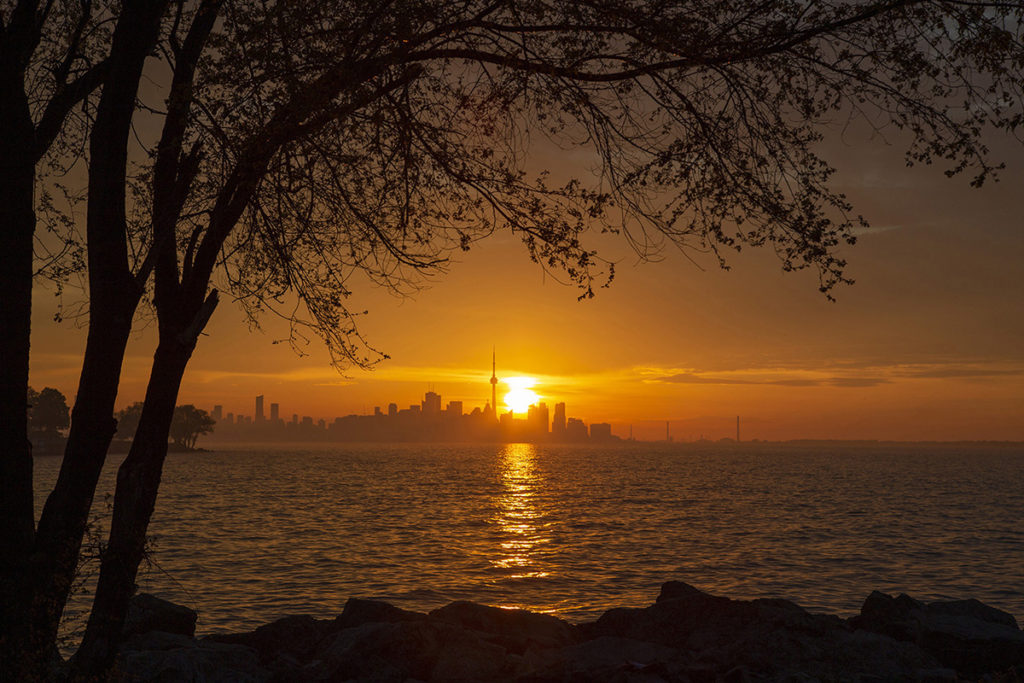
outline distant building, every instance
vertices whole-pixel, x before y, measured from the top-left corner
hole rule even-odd
[[[551,433],[557,437],[564,436],[566,429],[566,407],[564,402],[560,402],[555,404],[554,416],[551,427]]]
[[[398,408],[396,403],[388,403],[388,416],[392,418],[396,417],[398,413]]]
[[[279,403],[270,403],[270,418],[272,422],[276,423],[279,418]]]
[[[263,422],[265,418],[264,415],[264,395],[257,395],[255,401],[255,422]]]
[[[449,417],[461,417],[463,414],[463,401],[450,401],[447,407],[446,412]]]
[[[608,423],[592,423],[590,426],[590,438],[594,441],[609,441],[613,440],[613,436],[611,432],[611,425]]]
[[[215,405],[213,409],[212,415],[213,419],[219,422],[223,419],[223,405]]]
[[[588,434],[586,426],[582,420],[575,418],[568,418],[567,420],[565,432],[565,439],[573,441],[586,441],[588,438]]]
[[[436,416],[440,414],[441,410],[441,396],[433,391],[428,391],[425,395],[424,399],[421,404],[422,411],[425,415]]]
[[[547,435],[548,431],[549,414],[548,409],[545,403],[541,402],[536,405],[530,405],[528,409],[527,418],[528,428],[531,434],[540,435]]]

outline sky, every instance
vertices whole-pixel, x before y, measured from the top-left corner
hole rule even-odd
[[[366,286],[354,293],[352,308],[370,311],[359,320],[364,337],[390,357],[370,371],[351,368],[339,373],[316,338],[298,354],[285,342],[287,326],[267,318],[260,329],[251,329],[240,309],[225,297],[201,339],[183,383],[179,402],[251,415],[257,393],[280,405],[282,414],[332,419],[396,402],[401,408],[419,402],[427,389],[465,403],[467,411],[489,399],[492,347],[497,357],[498,378],[534,377],[534,391],[548,404],[565,401],[569,416],[612,423],[616,435],[663,440],[666,421],[675,440],[733,437],[739,415],[744,439],[1024,440],[1024,200],[1024,144],[993,138],[994,154],[1009,163],[999,182],[974,190],[966,177],[946,178],[939,168],[906,168],[899,149],[867,136],[836,135],[825,150],[839,169],[835,182],[873,226],[843,251],[856,284],[839,288],[832,303],[817,291],[817,278],[810,272],[784,273],[774,253],[751,249],[730,257],[731,270],[723,271],[705,256],[665,250],[658,261],[641,263],[622,243],[602,237],[592,243],[617,264],[615,281],[591,300],[577,301],[578,292],[531,262],[516,238],[500,234],[479,243],[413,297],[401,298]],[[55,296],[40,286],[35,299],[31,383],[36,389],[51,385],[73,397],[85,342],[84,318],[54,324]],[[148,324],[132,337],[122,377],[118,406],[141,400],[155,343],[155,324]],[[82,296],[69,290],[66,303]],[[509,385],[499,383],[499,401]]]

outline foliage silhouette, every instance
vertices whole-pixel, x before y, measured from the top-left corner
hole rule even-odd
[[[839,117],[858,117],[880,132],[894,127],[906,133],[908,164],[943,162],[951,175],[970,170],[977,185],[998,169],[981,139],[990,130],[1016,131],[1022,123],[1022,10],[1017,4],[912,0],[826,2],[715,0],[711,2],[450,0],[237,2],[226,0],[123,2],[103,33],[102,92],[90,110],[88,212],[90,330],[64,464],[35,534],[18,533],[4,536],[15,557],[2,570],[8,586],[34,556],[28,601],[5,611],[3,650],[27,676],[39,672],[55,637],[100,469],[114,431],[113,404],[132,316],[151,285],[160,337],[132,449],[119,471],[111,528],[94,606],[72,677],[97,677],[110,667],[155,502],[180,382],[199,337],[225,288],[255,318],[268,309],[292,320],[295,340],[311,332],[321,336],[339,364],[371,365],[382,356],[361,339],[346,298],[361,283],[406,291],[425,272],[442,271],[450,254],[502,229],[513,231],[542,266],[563,273],[588,297],[614,270],[585,244],[588,230],[617,232],[644,256],[667,244],[716,253],[747,245],[773,248],[785,269],[813,268],[826,295],[846,280],[838,250],[864,221],[829,183],[833,168],[817,151],[824,126]],[[591,178],[556,178],[529,162],[538,145],[586,149],[596,170]],[[40,16],[38,3],[23,0],[2,15],[5,41],[36,25],[14,17]],[[139,174],[128,175],[128,147],[133,131],[147,149]],[[11,317],[23,334],[27,385],[27,317]],[[4,489],[24,500],[24,477]],[[160,87],[139,93],[144,76]]]

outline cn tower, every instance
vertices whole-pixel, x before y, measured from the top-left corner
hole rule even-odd
[[[496,397],[496,386],[498,382],[496,375],[496,369],[495,350],[492,346],[492,375],[490,379],[490,383],[492,387],[492,395],[491,404],[496,420],[498,415]]]

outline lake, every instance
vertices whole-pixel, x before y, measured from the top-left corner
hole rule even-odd
[[[815,611],[852,615],[871,591],[905,592],[922,599],[975,597],[1023,618],[1024,608],[1024,447],[971,445],[678,445],[637,443],[610,447],[537,445],[366,445],[226,446],[216,452],[169,455],[151,532],[152,562],[140,573],[140,589],[199,610],[199,633],[246,630],[288,614],[339,615],[348,596],[379,598],[408,609],[427,610],[457,599],[552,613],[573,621],[593,619],[612,606],[644,606],[654,601],[661,583],[674,578],[732,598],[781,597]],[[116,469],[112,463],[104,473],[94,508],[102,529]],[[36,481],[45,486],[55,480],[60,458],[37,458]],[[89,603],[84,591],[71,604],[69,629]]]

